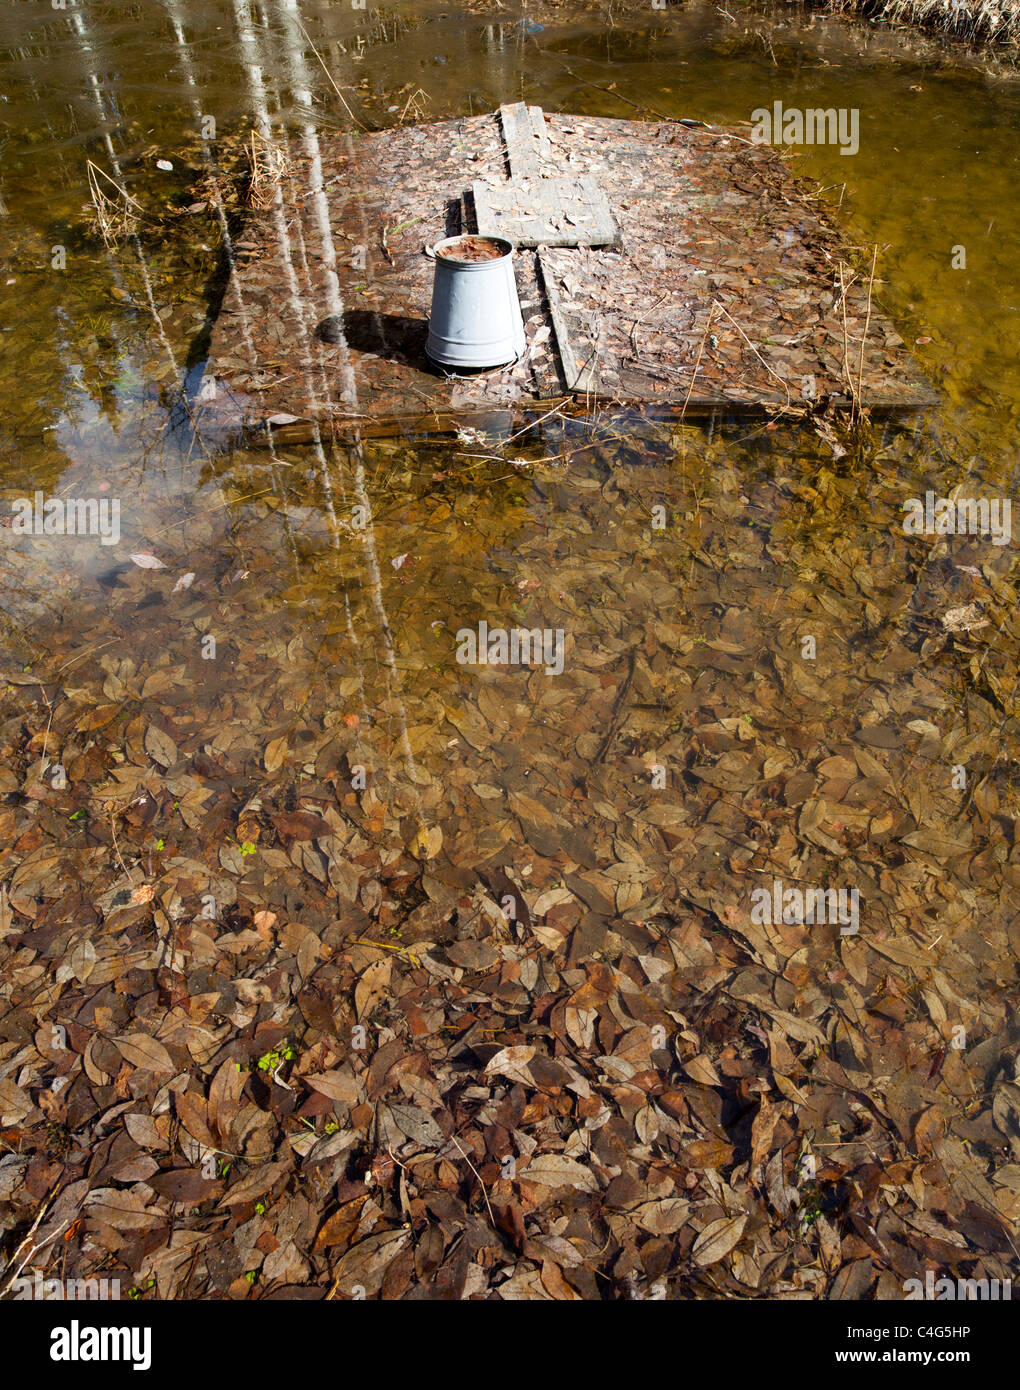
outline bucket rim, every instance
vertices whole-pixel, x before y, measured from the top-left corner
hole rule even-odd
[[[443,238],[435,242],[429,249],[437,262],[441,261],[447,265],[456,267],[461,270],[481,270],[502,264],[512,257],[516,248],[508,238],[494,235],[483,235],[476,233],[461,233],[457,235]],[[466,261],[438,255],[441,250],[466,238],[482,240],[496,244],[507,249],[500,256],[481,261]]]

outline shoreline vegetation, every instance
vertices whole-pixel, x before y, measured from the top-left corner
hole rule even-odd
[[[827,0],[826,8],[835,14],[861,19],[872,19],[895,25],[909,25],[930,33],[1011,52],[1015,56],[1020,56],[1020,0]]]

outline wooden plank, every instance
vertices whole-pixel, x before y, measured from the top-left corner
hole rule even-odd
[[[530,106],[528,112],[533,134],[538,143],[538,155],[540,160],[550,162],[553,158],[551,145],[543,111],[540,106]]]
[[[522,248],[544,245],[572,247],[583,246],[620,246],[620,231],[605,194],[594,178],[582,176],[577,178],[515,179],[494,187],[490,183],[476,182],[473,189],[479,234],[485,236],[504,236]]]
[[[518,103],[500,106],[500,117],[512,178],[500,187],[482,181],[473,186],[480,235],[503,235],[519,246],[558,245],[620,245],[620,233],[604,190],[591,177],[542,176],[542,168],[552,163],[552,149],[542,108]]]
[[[537,257],[559,354],[566,390],[573,392],[589,392],[597,388],[597,368],[594,360],[579,363],[570,335],[568,322],[559,294],[554,270],[543,257],[543,249],[538,249]]]
[[[499,112],[510,165],[511,177],[515,179],[528,179],[540,177],[539,157],[539,144],[528,108],[524,102],[499,106]]]

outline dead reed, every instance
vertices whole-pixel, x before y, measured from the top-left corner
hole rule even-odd
[[[90,159],[87,162],[87,176],[92,208],[92,221],[105,245],[110,246],[135,232],[144,214],[142,207],[130,194],[107,173]]]
[[[264,209],[272,205],[279,182],[285,168],[285,158],[281,149],[261,133],[253,128],[247,149],[249,169],[246,201],[251,208]]]
[[[909,24],[927,31],[975,43],[1009,47],[1020,54],[1020,0],[828,0],[828,8],[838,13],[878,19],[895,24]]]

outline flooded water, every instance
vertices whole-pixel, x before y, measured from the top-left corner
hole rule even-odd
[[[751,607],[796,621],[799,570],[815,568],[817,585],[832,581],[827,524],[838,530],[850,571],[875,561],[873,613],[850,606],[864,648],[891,622],[903,643],[920,645],[932,620],[917,597],[949,558],[920,567],[895,525],[896,510],[912,495],[1014,495],[1018,464],[1020,281],[1016,244],[1020,84],[973,66],[955,66],[919,41],[876,39],[823,19],[770,20],[745,10],[556,7],[548,11],[453,13],[439,4],[372,9],[291,3],[193,5],[166,0],[141,19],[132,7],[80,5],[42,16],[30,5],[6,6],[8,45],[3,55],[3,374],[0,391],[6,497],[52,494],[120,498],[120,543],[33,540],[7,547],[4,608],[45,651],[44,615],[80,638],[110,613],[109,587],[128,607],[156,601],[142,572],[124,596],[114,577],[127,552],[174,549],[176,570],[199,573],[235,546],[260,552],[271,570],[291,567],[289,590],[329,611],[346,546],[333,496],[349,463],[301,449],[281,460],[196,446],[177,402],[180,389],[200,390],[206,309],[215,299],[221,229],[207,208],[190,237],[143,219],[136,236],[108,249],[90,227],[89,160],[111,178],[127,179],[149,208],[174,207],[186,227],[214,141],[201,144],[202,129],[232,135],[261,120],[296,134],[351,123],[343,104],[366,126],[482,111],[520,97],[556,109],[748,123],[756,107],[826,105],[859,110],[859,151],[847,159],[836,146],[799,149],[796,168],[818,181],[856,243],[880,246],[880,297],[944,396],[944,407],[917,421],[885,427],[877,449],[839,460],[809,429],[685,428],[680,468],[675,456],[679,434],[617,419],[602,444],[571,452],[570,437],[546,449],[539,429],[517,451],[529,464],[504,468],[469,456],[485,449],[368,444],[359,464],[384,490],[372,531],[386,592],[376,596],[415,662],[440,661],[434,623],[455,624],[467,580],[497,608],[530,544],[583,566],[597,520],[580,524],[594,498],[620,534],[647,529],[654,494],[674,517],[651,549],[679,613],[703,601],[704,577],[684,559],[704,528],[706,496],[731,575],[745,538],[797,532],[797,565],[767,544],[746,575]],[[960,540],[956,560],[1006,576],[1014,549]],[[590,603],[577,603],[595,651],[619,633],[601,632],[600,565],[592,565]],[[618,627],[644,622],[646,606],[621,594]],[[407,553],[409,566],[392,573],[387,558]],[[513,573],[500,574],[499,554],[514,556]],[[878,517],[889,530],[874,556]],[[626,490],[608,507],[604,488]]]
[[[795,11],[769,16],[736,6],[354,6],[301,0],[154,0],[148,5],[78,0],[63,10],[5,0],[0,68],[0,490],[5,506],[36,496],[117,501],[108,539],[0,531],[0,620],[4,624],[0,870],[19,920],[43,929],[45,955],[71,950],[74,920],[95,924],[99,980],[116,978],[115,910],[129,941],[147,909],[127,889],[152,885],[158,926],[198,921],[203,893],[236,930],[260,907],[324,933],[336,919],[403,947],[473,937],[500,894],[483,877],[493,864],[526,894],[540,947],[568,971],[670,934],[677,1009],[726,981],[732,1003],[707,1030],[713,1056],[756,1010],[791,1020],[797,1047],[822,1039],[861,1086],[898,1077],[889,1113],[908,1135],[940,1040],[956,1105],[973,1079],[949,1040],[958,1025],[997,1057],[1013,1043],[1020,892],[1016,595],[1013,534],[905,535],[903,505],[927,494],[1015,502],[1020,461],[1020,81],[909,38],[881,36]],[[194,437],[180,393],[199,394],[210,307],[222,287],[222,225],[210,201],[251,125],[302,135],[348,127],[445,118],[523,99],[551,110],[748,124],[756,108],[835,107],[859,111],[859,151],[804,147],[793,158],[857,246],[879,246],[877,295],[942,395],[939,409],[847,437],[810,421],[650,423],[635,412],[586,421],[547,420],[513,438],[371,439],[362,444],[240,449]],[[751,915],[753,890],[778,880],[860,892],[860,926],[842,935]],[[92,222],[89,162],[164,215],[107,247]],[[541,663],[479,663],[463,635],[481,625],[549,634]],[[139,944],[117,992],[145,1000],[150,961]],[[507,985],[506,1028],[528,1010]],[[231,236],[244,241],[238,206],[228,206]],[[291,818],[326,817],[313,837]],[[258,1022],[284,1017],[262,998]]]

